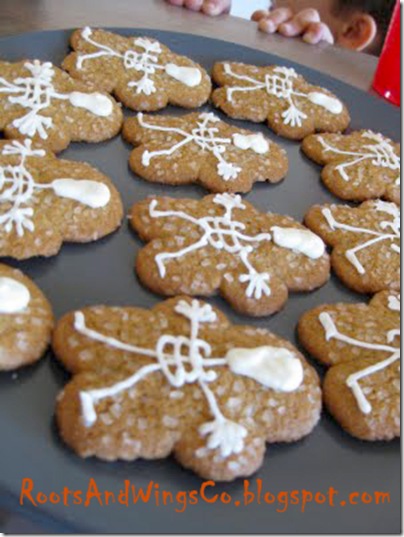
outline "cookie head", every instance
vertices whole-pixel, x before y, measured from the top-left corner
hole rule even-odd
[[[40,359],[49,344],[53,325],[53,316],[50,304],[36,285],[19,271],[0,263],[0,371],[12,370],[32,363]]]
[[[262,463],[266,442],[293,441],[309,433],[318,421],[320,409],[320,394],[317,375],[291,344],[264,330],[231,325],[222,313],[207,304],[183,296],[164,302],[150,311],[132,308],[112,308],[101,306],[77,311],[64,317],[59,323],[54,336],[53,346],[58,358],[75,374],[58,399],[57,419],[62,438],[82,457],[94,455],[105,460],[146,458],[153,459],[166,457],[172,452],[180,464],[205,478],[228,480],[252,474]]]
[[[356,437],[367,440],[389,440],[400,435],[400,295],[393,291],[384,291],[375,295],[369,304],[347,304],[323,305],[305,313],[299,321],[298,330],[300,341],[313,357],[331,367],[327,372],[324,383],[324,398],[327,408],[346,431]]]
[[[146,37],[126,37],[102,30],[86,27],[73,33],[70,46],[75,50],[64,59],[63,66],[74,78],[81,80],[93,87],[112,93],[127,107],[141,111],[153,111],[161,109],[171,104],[187,108],[199,107],[208,100],[211,89],[210,77],[202,67],[188,58],[176,54],[157,40]]]
[[[28,137],[34,141],[39,142],[55,152],[65,149],[71,141],[98,142],[110,139],[118,133],[122,124],[122,112],[119,106],[110,95],[96,91],[90,91],[87,86],[73,79],[66,73],[48,62],[32,61],[28,60],[16,63],[0,62],[0,128],[8,138],[24,139]]]
[[[340,99],[327,90],[310,84],[292,68],[281,66],[260,67],[232,62],[219,62],[214,65],[213,72],[213,79],[220,87],[213,91],[212,97],[213,103],[231,117],[238,119],[245,119],[257,122],[267,121],[269,127],[278,134],[293,139],[301,139],[309,134],[316,132],[339,132],[345,130],[349,124],[350,119],[348,111]]]

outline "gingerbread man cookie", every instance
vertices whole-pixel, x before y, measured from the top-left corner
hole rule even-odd
[[[12,370],[32,363],[41,358],[50,341],[53,324],[53,314],[50,304],[36,285],[19,271],[0,263],[0,371]]]
[[[257,67],[257,66],[231,62],[219,62],[214,65],[213,72],[213,79],[221,87],[213,91],[212,98],[214,104],[232,118],[261,122],[267,121],[269,127],[276,133],[287,138],[299,140],[314,132],[340,132],[348,128],[350,117],[347,109],[337,97],[324,88],[311,85],[292,68],[280,66]]]
[[[163,108],[170,104],[188,108],[199,107],[208,100],[211,90],[211,81],[209,76],[201,66],[188,58],[174,53],[160,42],[146,37],[127,37],[101,30],[86,27],[76,31],[72,34],[70,42],[74,52],[67,56],[62,65],[73,77],[83,81],[92,86],[114,94],[126,107],[141,111],[155,111]]]
[[[137,255],[136,270],[141,281],[154,292],[169,296],[182,294],[208,296],[218,292],[239,312],[255,316],[269,315],[279,310],[287,300],[289,291],[310,291],[324,284],[329,278],[329,258],[322,239],[289,217],[271,213],[263,214],[239,196],[226,194],[208,195],[201,200],[154,197],[135,204],[131,214],[131,224],[143,240],[149,242]]]
[[[84,84],[72,78],[66,73],[47,62],[25,60],[17,63],[0,62],[0,131],[4,131],[5,137],[21,139],[27,137],[45,145],[55,152],[65,149],[71,141],[98,142],[110,139],[120,131],[123,118],[121,108],[110,95],[91,90]]]
[[[326,405],[331,413],[347,432],[356,437],[366,440],[389,440],[400,435],[400,297],[395,291],[383,291],[374,296],[368,305],[362,304],[347,304],[323,305],[305,313],[299,321],[298,330],[300,341],[310,354],[322,363],[331,366],[325,377],[323,394]]]
[[[100,238],[112,232],[120,225],[123,215],[123,209],[120,196],[110,180],[96,169],[85,163],[57,159],[52,152],[39,146],[33,145],[30,139],[20,141],[0,141],[0,256],[9,256],[19,259],[23,259],[38,255],[49,256],[56,254],[64,241],[75,242],[89,242]]]
[[[378,133],[367,130],[361,130],[346,135],[336,134],[330,134],[310,135],[303,140],[302,149],[307,156],[319,164],[324,165],[321,175],[323,182],[332,193],[345,200],[362,201],[374,198],[382,198],[400,204],[400,145]]]
[[[137,308],[89,307],[64,316],[55,329],[53,347],[57,356],[74,375],[58,398],[56,416],[61,437],[81,457],[95,456],[105,460],[161,459],[173,453],[180,464],[203,477],[222,481],[250,475],[260,467],[263,461],[266,442],[292,442],[309,434],[318,421],[321,407],[321,394],[318,377],[314,370],[290,343],[263,329],[232,325],[221,312],[205,303],[185,297],[176,297],[160,304],[150,311]]]
[[[305,217],[305,224],[324,239],[333,249],[331,259],[332,266],[339,278],[350,288],[360,293],[374,293],[388,288],[400,290],[400,211],[397,205],[379,200],[374,201],[367,201],[355,208],[344,205],[318,205],[311,208]]]
[[[278,182],[285,176],[288,168],[288,162],[285,150],[260,134],[236,128],[222,121],[212,113],[192,113],[180,117],[170,116],[146,116],[140,113],[136,116],[125,121],[123,131],[124,138],[138,147],[132,151],[130,158],[130,167],[137,174],[150,181],[177,185],[198,182],[213,192],[248,192],[256,181]]]

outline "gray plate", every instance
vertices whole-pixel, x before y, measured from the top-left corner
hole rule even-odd
[[[101,508],[94,500],[89,507],[46,504],[38,509],[27,504],[19,508],[21,512],[49,524],[53,521],[59,531],[122,532],[223,533],[391,533],[400,531],[400,461],[399,442],[383,443],[366,443],[350,438],[324,411],[321,422],[309,437],[291,445],[270,445],[263,466],[251,480],[253,488],[257,477],[263,481],[263,489],[273,493],[303,489],[325,493],[331,486],[340,491],[335,506],[309,504],[303,514],[299,505],[290,505],[284,513],[282,504],[243,504],[243,481],[219,485],[211,493],[226,491],[233,497],[230,505],[201,503],[188,506],[183,513],[176,512],[180,504],[157,506],[153,503],[124,506],[117,503]],[[201,479],[182,469],[172,459],[155,462],[106,463],[95,460],[82,460],[69,451],[58,439],[53,420],[55,397],[69,377],[49,353],[40,363],[19,372],[16,380],[9,374],[0,375],[0,421],[1,439],[0,488],[6,489],[11,507],[17,508],[22,477],[34,479],[35,491],[61,492],[64,486],[74,490],[86,489],[90,477],[95,478],[100,489],[118,492],[127,478],[136,486],[147,486],[151,479],[173,493],[200,488]],[[151,307],[161,299],[140,286],[133,272],[135,254],[141,244],[124,222],[120,230],[112,236],[91,245],[65,245],[59,255],[50,260],[36,259],[21,263],[11,262],[33,278],[51,300],[57,317],[70,310],[97,303]],[[345,101],[352,114],[351,129],[368,128],[379,130],[395,139],[400,138],[400,119],[399,110],[370,95],[320,73],[265,53],[237,45],[207,38],[170,32],[128,29],[118,31],[124,34],[146,34],[161,40],[175,51],[190,56],[210,70],[215,61],[228,59],[261,65],[279,63],[295,67],[313,83],[327,87]],[[319,168],[300,153],[299,144],[275,137],[264,125],[233,121],[237,125],[263,132],[285,148],[290,162],[290,171],[284,182],[275,186],[257,184],[247,198],[263,211],[270,210],[291,215],[299,221],[312,204],[337,200],[322,187],[319,178]],[[174,187],[150,184],[136,177],[129,171],[127,163],[130,147],[119,138],[96,145],[74,144],[62,154],[64,158],[87,161],[111,177],[122,195],[127,212],[134,202],[152,194],[199,198],[207,192],[196,186]],[[219,298],[210,300],[236,322],[265,327],[295,342],[295,328],[298,318],[304,311],[321,303],[338,301],[357,302],[367,298],[346,290],[334,276],[325,286],[314,293],[291,296],[284,310],[271,318],[253,320],[236,314]],[[60,64],[68,49],[69,30],[21,35],[0,40],[1,57],[10,61],[33,57]],[[366,492],[387,491],[391,497],[390,503],[340,506],[352,491]],[[233,505],[236,500],[242,501],[240,506]],[[173,108],[168,113],[180,113]]]

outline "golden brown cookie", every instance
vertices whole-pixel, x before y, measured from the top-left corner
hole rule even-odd
[[[389,440],[400,435],[400,295],[393,291],[383,291],[374,296],[368,305],[362,304],[347,304],[323,305],[306,312],[299,321],[298,332],[300,341],[312,356],[330,367],[324,382],[324,400],[330,412],[348,433],[363,440]]]
[[[46,256],[56,255],[63,242],[89,242],[100,238],[112,232],[120,225],[123,215],[123,209],[120,196],[110,180],[89,164],[57,159],[53,153],[40,146],[34,145],[30,139],[20,141],[0,141],[0,256],[9,256],[19,259],[23,259],[39,255]]]
[[[331,192],[343,200],[363,201],[374,198],[382,198],[400,204],[400,145],[378,133],[367,130],[353,132],[347,135],[335,134],[324,134],[310,135],[303,140],[302,149],[306,155],[317,163],[325,166],[320,174],[324,183]]]
[[[348,127],[350,120],[349,112],[343,103],[334,95],[324,88],[311,85],[292,68],[281,66],[258,67],[253,65],[231,62],[219,62],[214,65],[213,72],[213,79],[221,87],[213,91],[212,98],[214,104],[232,118],[261,122],[267,121],[269,127],[276,133],[287,138],[300,140],[306,136],[315,132],[341,132]]]
[[[272,213],[261,213],[238,195],[223,194],[205,196],[202,200],[176,199],[165,197],[153,197],[133,205],[130,222],[143,240],[149,242],[137,255],[136,270],[141,281],[154,292],[169,296],[182,294],[208,296],[219,292],[237,311],[254,316],[268,315],[279,310],[287,300],[289,291],[310,291],[324,284],[329,278],[329,258],[322,240],[306,228],[289,217]]]
[[[201,66],[187,57],[173,53],[170,49],[154,39],[146,37],[126,37],[102,30],[86,27],[73,32],[70,42],[74,51],[65,58],[62,65],[74,78],[84,81],[91,86],[113,94],[127,107],[141,111],[155,111],[163,108],[170,104],[188,108],[199,107],[208,100],[211,90],[211,81],[209,76]]]
[[[55,152],[65,149],[71,141],[98,142],[110,139],[120,131],[123,118],[121,107],[110,95],[89,89],[86,85],[72,78],[65,72],[49,63],[36,60],[25,60],[17,63],[0,62],[0,131],[4,131],[5,137],[21,139],[28,137],[45,145]]]
[[[278,182],[287,174],[288,162],[285,150],[259,133],[236,128],[222,121],[212,113],[194,113],[181,116],[153,116],[140,114],[125,121],[123,131],[124,139],[137,146],[132,152],[129,161],[132,171],[149,181],[177,185],[197,182],[213,192],[249,192],[256,181]]]
[[[58,427],[63,440],[81,457],[95,456],[105,460],[159,459],[174,454],[179,463],[203,477],[222,481],[250,475],[260,467],[263,461],[266,442],[291,442],[309,434],[318,421],[321,407],[321,394],[317,374],[293,345],[263,329],[232,325],[220,311],[205,303],[185,297],[178,297],[161,303],[150,311],[137,308],[97,306],[67,314],[59,322],[54,332],[53,347],[56,355],[74,375],[58,398],[56,414]]]
[[[364,202],[358,207],[353,208],[346,205],[317,205],[311,208],[306,215],[304,221],[307,226],[323,238],[326,243],[332,247],[331,264],[337,275],[349,288],[362,293],[374,293],[388,288],[400,290],[400,210],[396,204],[378,200]]]
[[[50,342],[53,325],[53,314],[50,304],[37,286],[26,276],[19,271],[4,264],[0,264],[0,371],[12,370],[32,363],[40,359]]]

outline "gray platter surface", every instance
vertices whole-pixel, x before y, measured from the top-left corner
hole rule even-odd
[[[269,445],[263,466],[250,480],[253,490],[257,479],[262,479],[263,490],[276,494],[281,491],[306,490],[325,493],[332,486],[339,492],[334,505],[308,504],[303,514],[300,505],[254,503],[243,505],[243,480],[217,485],[208,494],[228,492],[233,499],[230,504],[200,502],[185,508],[179,503],[157,506],[153,501],[126,506],[115,503],[101,507],[94,499],[90,506],[51,504],[36,507],[18,502],[22,478],[28,477],[34,481],[34,492],[61,492],[64,486],[74,490],[86,490],[90,478],[94,478],[100,490],[110,490],[117,493],[127,478],[135,487],[147,487],[151,479],[175,495],[179,491],[189,491],[200,487],[201,479],[177,466],[174,460],[107,463],[95,460],[80,460],[60,442],[54,424],[54,407],[56,395],[68,379],[68,375],[50,353],[36,365],[20,371],[15,379],[11,374],[0,374],[0,420],[1,442],[0,485],[9,508],[17,510],[55,532],[138,533],[400,533],[400,455],[399,440],[388,443],[368,443],[350,438],[324,411],[321,421],[312,434],[302,441],[289,445]],[[124,222],[118,232],[96,243],[87,245],[65,245],[59,255],[48,260],[39,258],[19,263],[6,259],[2,260],[20,268],[33,278],[51,300],[57,318],[70,310],[97,303],[151,307],[162,299],[141,287],[133,271],[135,254],[142,244]],[[372,128],[398,140],[400,136],[400,111],[377,98],[318,72],[266,53],[223,41],[185,34],[137,29],[116,29],[123,35],[148,35],[161,40],[175,51],[190,56],[210,71],[216,60],[233,60],[260,65],[277,63],[294,67],[312,82],[328,88],[345,101],[352,115],[351,129]],[[322,185],[319,178],[320,168],[303,156],[297,143],[276,137],[263,125],[228,120],[236,125],[263,132],[286,149],[290,164],[288,177],[279,185],[258,184],[246,198],[262,210],[285,213],[299,220],[313,203],[338,202]],[[133,175],[127,165],[130,148],[119,136],[108,142],[94,145],[72,144],[63,154],[63,158],[89,162],[111,177],[122,195],[127,213],[133,203],[151,194],[199,198],[207,193],[197,186],[172,187],[150,184]],[[368,298],[350,292],[333,276],[325,286],[314,293],[292,295],[283,311],[272,317],[255,320],[235,314],[220,297],[208,300],[224,311],[233,322],[265,327],[296,343],[295,328],[299,317],[304,311],[321,303],[341,301],[358,302]],[[19,35],[0,39],[0,58],[11,61],[32,58],[51,61],[58,65],[68,51],[69,30]],[[387,491],[391,502],[380,505],[341,505],[352,491],[364,492]],[[171,108],[163,113],[178,114],[183,111]],[[128,116],[135,112],[125,111]]]

